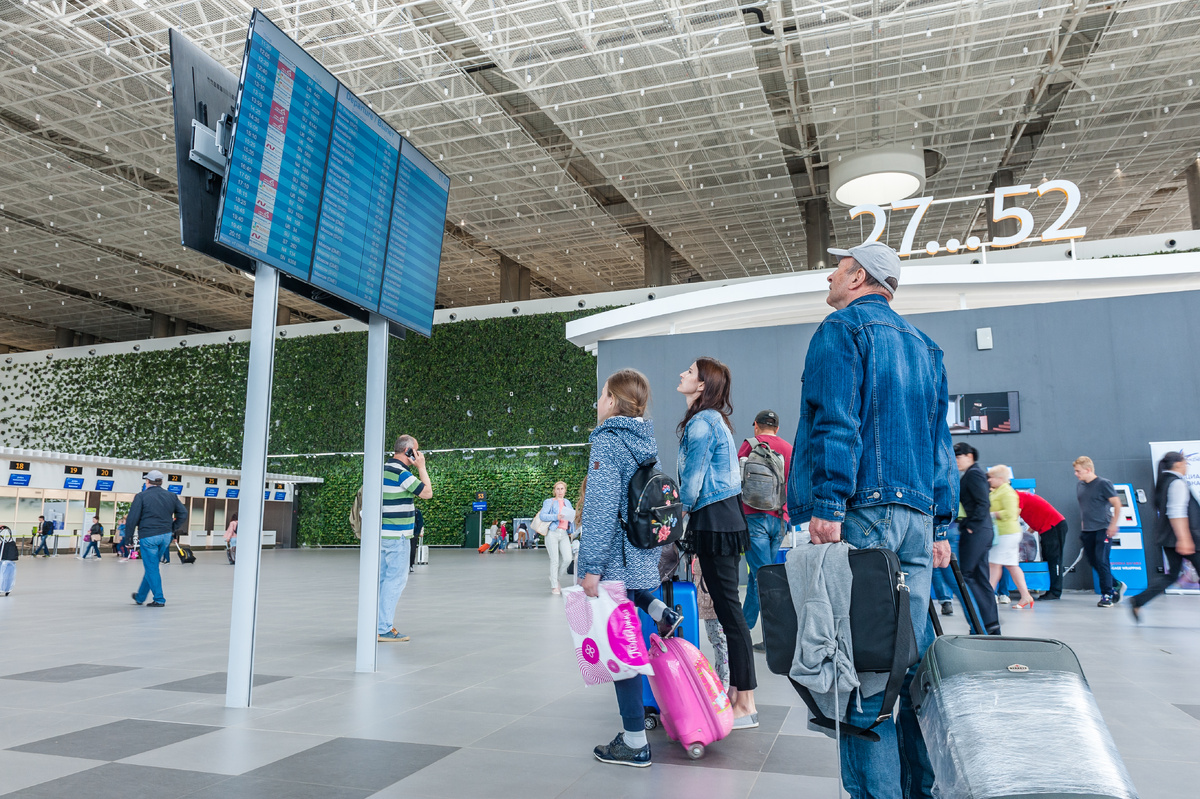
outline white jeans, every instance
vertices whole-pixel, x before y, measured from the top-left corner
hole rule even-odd
[[[553,527],[545,536],[545,544],[550,560],[550,581],[552,589],[560,587],[560,577],[572,560],[572,552],[571,543],[567,532]]]

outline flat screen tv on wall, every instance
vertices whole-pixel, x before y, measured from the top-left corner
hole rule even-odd
[[[1015,433],[1020,432],[1019,391],[960,394],[951,394],[949,398],[949,408],[947,421],[952,434],[988,434]]]

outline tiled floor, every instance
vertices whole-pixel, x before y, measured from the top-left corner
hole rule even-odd
[[[434,550],[431,566],[417,568],[402,599],[398,627],[413,637],[409,643],[380,645],[378,674],[353,673],[357,552],[278,551],[264,553],[253,708],[223,707],[232,574],[221,553],[199,553],[197,564],[165,568],[167,608],[135,607],[127,597],[142,573],[138,563],[21,558],[15,592],[0,600],[0,795],[19,797],[198,799],[411,797],[525,799],[560,797],[822,797],[837,797],[836,756],[831,740],[807,731],[803,711],[786,681],[759,668],[760,726],[710,746],[704,760],[691,761],[659,731],[651,733],[655,764],[650,770],[623,769],[596,763],[590,748],[612,738],[620,724],[611,687],[585,688],[577,672],[560,601],[546,590],[544,551],[482,556],[472,552]],[[1091,595],[1069,594],[1062,602],[1039,604],[1032,613],[1001,610],[1007,634],[1062,638],[1076,650],[1142,799],[1172,799],[1196,794],[1200,776],[1200,598],[1169,596],[1146,608],[1142,626],[1135,626],[1124,607],[1098,610]],[[948,619],[947,632],[962,632],[961,616]],[[1013,735],[1040,735],[1034,728]]]

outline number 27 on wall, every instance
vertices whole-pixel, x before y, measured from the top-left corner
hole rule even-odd
[[[1015,235],[999,236],[986,244],[992,248],[1011,247],[1026,241],[1033,232],[1034,220],[1030,210],[1016,206],[1005,207],[1006,199],[1036,192],[1039,197],[1051,192],[1062,192],[1066,199],[1066,205],[1056,220],[1041,233],[1040,240],[1046,242],[1080,238],[1085,235],[1087,227],[1063,228],[1080,207],[1081,192],[1076,184],[1066,180],[1054,180],[1041,183],[1035,190],[1030,184],[995,188],[992,197],[992,220],[997,223],[1012,218],[1020,224]],[[891,210],[914,210],[903,235],[899,256],[914,255],[913,245],[917,230],[925,214],[935,201],[932,196],[904,200],[891,206]],[[867,204],[850,208],[849,215],[852,220],[863,214],[872,215],[874,223],[871,232],[864,243],[879,240],[887,224],[886,210],[880,206]],[[944,247],[937,242],[930,242],[922,249],[931,255],[943,249],[952,253],[958,251],[962,245],[952,238]],[[973,235],[966,242],[966,249],[976,250],[982,243]],[[946,199],[939,204],[955,201]]]

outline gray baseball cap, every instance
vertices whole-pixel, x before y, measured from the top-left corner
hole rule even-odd
[[[153,483],[161,483],[164,479],[164,474],[158,470],[151,470],[142,478],[146,481]]]
[[[897,254],[892,248],[881,242],[873,241],[847,249],[828,248],[828,252],[840,258],[851,257],[879,282],[886,284],[887,278],[893,278],[899,283],[901,268],[901,263]]]

